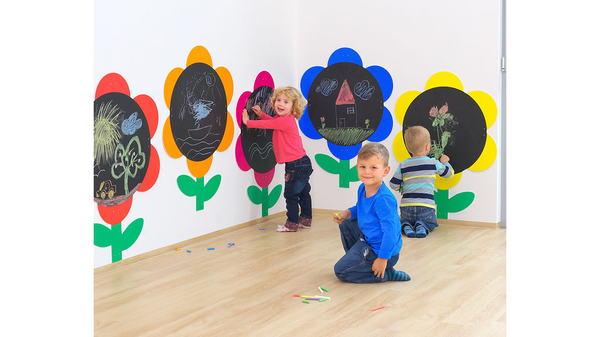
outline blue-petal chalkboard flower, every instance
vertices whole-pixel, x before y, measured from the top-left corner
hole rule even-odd
[[[388,71],[380,66],[374,65],[364,68],[361,58],[357,52],[350,48],[340,48],[332,53],[328,61],[327,67],[315,66],[308,69],[303,75],[301,81],[301,91],[308,101],[305,112],[299,122],[300,129],[308,138],[315,139],[326,138],[330,152],[341,161],[339,162],[332,158],[325,159],[326,155],[315,155],[316,162],[327,172],[340,175],[340,187],[349,187],[349,181],[358,181],[354,167],[350,169],[348,161],[356,156],[364,141],[379,142],[385,139],[391,134],[393,123],[392,114],[383,104],[390,97],[393,90],[393,81]]]

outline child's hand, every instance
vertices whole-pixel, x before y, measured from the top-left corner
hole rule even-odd
[[[243,110],[242,118],[242,122],[246,125],[247,125],[247,121],[249,120],[249,117],[246,109]]]
[[[440,162],[442,163],[449,162],[450,159],[449,158],[447,155],[442,155],[440,158]]]
[[[252,109],[257,116],[260,116],[262,113],[261,109],[259,105],[256,105],[252,107]]]
[[[387,265],[387,259],[377,258],[374,262],[372,266],[372,270],[374,271],[374,276],[384,278],[385,276],[385,272]]]
[[[333,221],[339,224],[341,224],[343,220],[348,219],[351,217],[351,211],[349,210],[345,210],[339,213],[337,213],[333,214]]]

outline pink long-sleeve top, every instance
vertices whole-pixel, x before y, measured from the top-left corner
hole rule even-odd
[[[260,120],[247,120],[247,127],[252,128],[273,129],[273,145],[276,161],[281,164],[293,161],[302,158],[306,153],[304,149],[295,118],[292,114],[284,116],[277,115],[273,117],[263,113],[259,117]]]

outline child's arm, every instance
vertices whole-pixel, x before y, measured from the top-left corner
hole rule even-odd
[[[398,191],[402,194],[402,188],[403,182],[401,173],[401,169],[399,166],[398,168],[391,179],[389,183],[390,188],[393,190]]]
[[[286,116],[279,118],[274,118],[265,113],[262,113],[258,120],[248,120],[246,124],[248,128],[258,128],[265,129],[282,130],[284,131],[293,128],[297,128],[297,125],[293,116],[293,115]]]
[[[446,179],[450,178],[454,175],[454,171],[452,167],[449,162],[450,158],[446,155],[442,155],[439,161],[436,165],[437,172],[436,173],[441,177]]]

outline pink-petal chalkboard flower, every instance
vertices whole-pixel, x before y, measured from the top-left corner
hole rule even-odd
[[[262,215],[267,217],[269,208],[273,207],[281,195],[282,186],[277,184],[269,194],[268,187],[273,179],[277,162],[274,153],[272,139],[273,130],[248,128],[242,122],[242,115],[245,108],[251,120],[258,118],[252,110],[253,106],[259,105],[262,112],[270,116],[276,116],[270,102],[270,97],[275,87],[272,76],[266,71],[262,71],[256,77],[252,92],[246,90],[239,98],[236,109],[236,118],[240,133],[236,143],[236,160],[239,167],[244,171],[253,170],[255,180],[259,187],[249,186],[247,192],[250,199],[255,204],[262,205]]]

